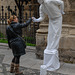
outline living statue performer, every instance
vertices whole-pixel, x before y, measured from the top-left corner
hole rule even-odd
[[[60,39],[62,27],[62,14],[64,14],[64,4],[62,0],[38,0],[38,1],[40,4],[39,13],[40,11],[40,16],[37,20],[34,16],[33,18],[33,22],[40,22],[44,20],[45,18],[45,14],[47,14],[49,19],[48,33],[47,42],[47,46],[45,50],[44,51],[44,62],[42,66],[41,64],[41,68],[40,75],[45,75],[45,70],[48,71],[53,71],[57,70],[60,66],[60,64],[58,54],[59,41]]]

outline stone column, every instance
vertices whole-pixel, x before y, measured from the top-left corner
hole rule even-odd
[[[40,29],[37,30],[36,37],[36,57],[42,59],[43,59],[43,54],[45,53],[43,53],[45,48],[46,48],[47,43],[47,39],[48,29],[48,24],[40,24]]]
[[[48,22],[49,24],[48,20],[48,16],[46,16],[45,20],[39,25],[39,29],[37,30],[36,37],[36,57],[40,59],[43,59],[43,56],[44,52],[43,54],[45,47],[46,49],[47,44],[47,40],[48,30]]]
[[[63,61],[74,63],[75,63],[75,0],[64,0],[65,6],[65,13],[67,14],[63,15],[63,22],[62,29],[62,33],[59,45],[59,52],[60,60]],[[36,37],[36,57],[42,59],[43,57],[44,52],[43,54],[45,48],[46,48],[47,43],[47,39],[48,27],[48,18],[46,18],[44,22],[43,20],[43,23],[40,24],[40,28],[37,30]]]

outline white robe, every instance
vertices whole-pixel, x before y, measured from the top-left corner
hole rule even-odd
[[[60,66],[59,58],[58,53],[59,42],[62,28],[62,14],[64,14],[63,9],[64,11],[64,4],[62,0],[41,0],[43,1],[39,0],[41,4],[39,9],[40,13],[40,17],[38,19],[34,18],[33,21],[34,22],[39,22],[43,20],[44,20],[45,16],[45,14],[47,14],[49,18],[48,34],[47,42],[47,46],[45,50],[44,51],[44,62],[42,66],[41,64],[41,68],[40,75],[45,75],[46,71],[45,73],[45,70],[52,71],[54,71],[58,69]]]

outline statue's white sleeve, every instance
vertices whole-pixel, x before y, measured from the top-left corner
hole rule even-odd
[[[45,16],[45,15],[42,9],[42,5],[41,3],[39,10],[40,17],[37,19],[34,17],[33,22],[40,22],[44,20]]]
[[[55,0],[57,1],[53,1],[58,5],[60,5],[61,10],[64,10],[64,2],[61,0]]]
[[[59,1],[60,5],[60,9],[63,11],[64,11],[64,2],[63,1]]]
[[[64,12],[64,2],[61,0],[53,0],[52,2],[57,5],[60,5],[60,9],[62,14],[66,14]]]

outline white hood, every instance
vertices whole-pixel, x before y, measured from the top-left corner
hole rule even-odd
[[[43,0],[38,0],[38,3],[41,4],[45,1]]]

